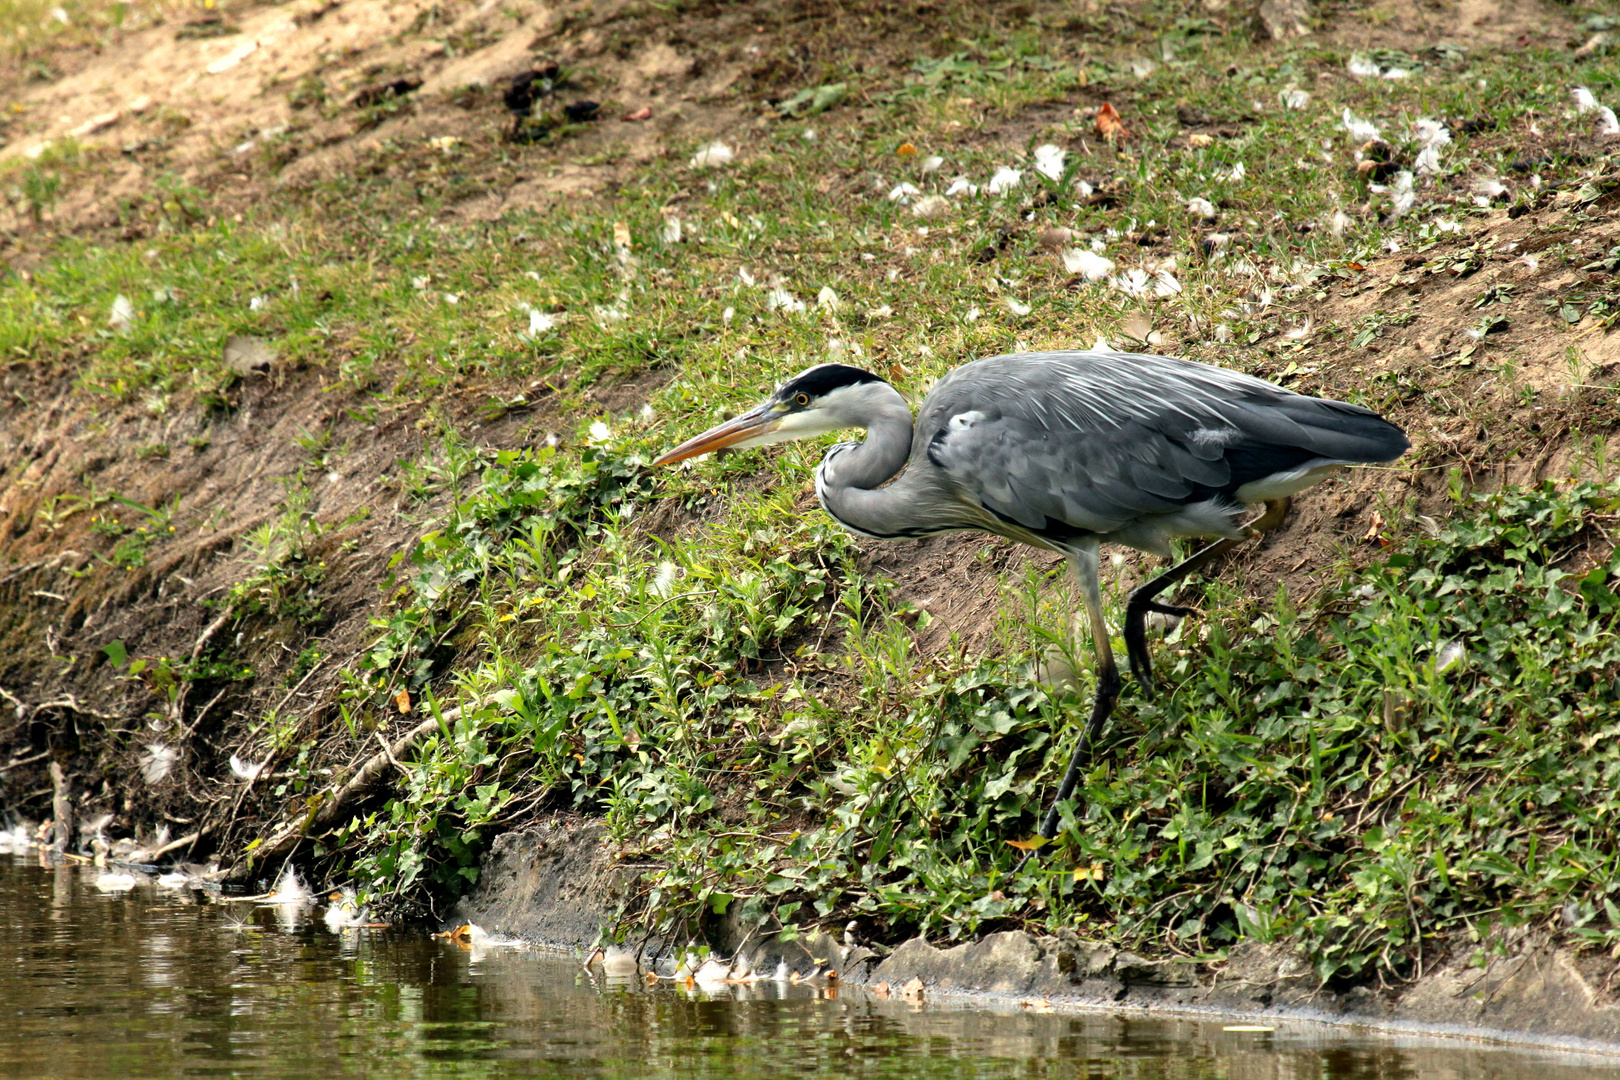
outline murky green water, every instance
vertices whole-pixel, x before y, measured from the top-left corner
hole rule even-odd
[[[712,995],[631,981],[604,985],[567,959],[535,951],[471,950],[412,931],[368,930],[331,933],[318,921],[292,919],[278,909],[205,902],[144,883],[125,893],[104,894],[93,888],[94,868],[42,867],[37,855],[0,857],[0,1077],[37,1078],[241,1076],[332,1080],[341,1077],[777,1077],[1116,1077],[1175,1078],[1620,1077],[1620,1061],[1421,1039],[1379,1038],[1310,1023],[1281,1023],[1273,1033],[1224,1032],[1222,1023],[968,1009],[873,1000],[858,990],[835,992],[763,984]]]

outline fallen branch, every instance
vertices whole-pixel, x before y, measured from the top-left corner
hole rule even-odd
[[[194,671],[205,649],[234,616],[234,605],[231,605],[206,626],[195,642],[189,658],[190,667]],[[191,730],[183,725],[184,710],[192,688],[196,684],[192,678],[183,679],[179,692],[172,703],[170,719],[177,729],[182,730],[181,738],[185,739]]]
[[[52,848],[59,853],[67,851],[70,843],[74,816],[67,783],[64,771],[59,762],[52,761],[48,769],[52,781],[53,807]]]
[[[213,830],[213,826],[205,826],[200,829],[178,839],[170,842],[152,851],[148,857],[150,862],[155,862],[163,856],[184,846],[194,844],[205,835]]]
[[[234,866],[226,880],[241,881],[252,875],[252,867],[291,856],[303,841],[312,835],[326,832],[351,817],[355,809],[388,772],[418,741],[439,730],[439,719],[430,716],[365,761],[351,778],[335,792],[319,799],[312,811],[260,846],[250,857]],[[454,708],[441,713],[445,723],[453,722],[460,714],[460,708]]]

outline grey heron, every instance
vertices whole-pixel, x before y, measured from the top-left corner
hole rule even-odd
[[[1171,537],[1218,537],[1214,542],[1129,593],[1122,632],[1132,673],[1147,695],[1154,691],[1144,623],[1149,612],[1186,616],[1192,609],[1159,603],[1156,595],[1249,538],[1281,526],[1292,496],[1346,465],[1391,462],[1411,445],[1400,428],[1360,405],[1306,396],[1229,369],[1165,356],[1097,351],[1065,351],[1000,355],[967,363],[944,376],[922,402],[915,420],[902,394],[874,373],[836,362],[815,365],[782,383],[762,404],[677,446],[653,462],[661,466],[727,447],[754,447],[852,428],[866,429],[866,440],[832,445],[816,470],[816,493],[825,512],[856,534],[881,539],[919,538],[956,530],[980,530],[1064,555],[1083,597],[1097,662],[1093,707],[1039,834],[1048,841],[1122,687],[1101,603],[1098,544],[1113,542],[1169,558]],[[1255,519],[1242,520],[1257,503],[1265,508]]]

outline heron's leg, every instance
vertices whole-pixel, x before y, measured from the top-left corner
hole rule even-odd
[[[1097,686],[1090,716],[1070,760],[1057,792],[1039,830],[1040,836],[1050,840],[1056,835],[1060,805],[1070,798],[1089,759],[1091,748],[1111,712],[1121,688],[1121,682],[1112,652],[1109,633],[1102,607],[1098,569],[1098,551],[1096,543],[1069,552],[1070,568],[1081,590],[1089,621],[1097,662]]]
[[[1135,588],[1128,597],[1123,630],[1131,672],[1150,699],[1154,691],[1150,655],[1146,646],[1145,615],[1149,612],[1183,616],[1194,613],[1191,608],[1157,603],[1153,598],[1166,588],[1224,555],[1241,543],[1242,539],[1223,539],[1208,546],[1151,580]],[[1264,513],[1245,527],[1243,539],[1255,538],[1280,526],[1290,505],[1290,499],[1284,498],[1266,501]]]

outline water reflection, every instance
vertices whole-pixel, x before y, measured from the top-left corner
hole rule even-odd
[[[527,1076],[636,1078],[883,1077],[1226,1078],[1241,1080],[1487,1077],[1620,1078],[1620,1062],[1420,1039],[1380,1039],[1307,1023],[1279,1023],[1275,1032],[1223,1031],[1220,1022],[969,1009],[874,1000],[857,989],[762,982],[710,992],[646,983],[623,972],[587,974],[574,961],[536,952],[466,947],[417,932],[343,928],[334,933],[306,907],[213,904],[145,882],[128,893],[98,894],[92,868],[42,867],[20,857],[0,857],[0,1002],[10,1023],[0,1025],[0,1075],[11,1077],[210,1076],[225,1074],[272,1078],[372,1076],[486,1078]]]

